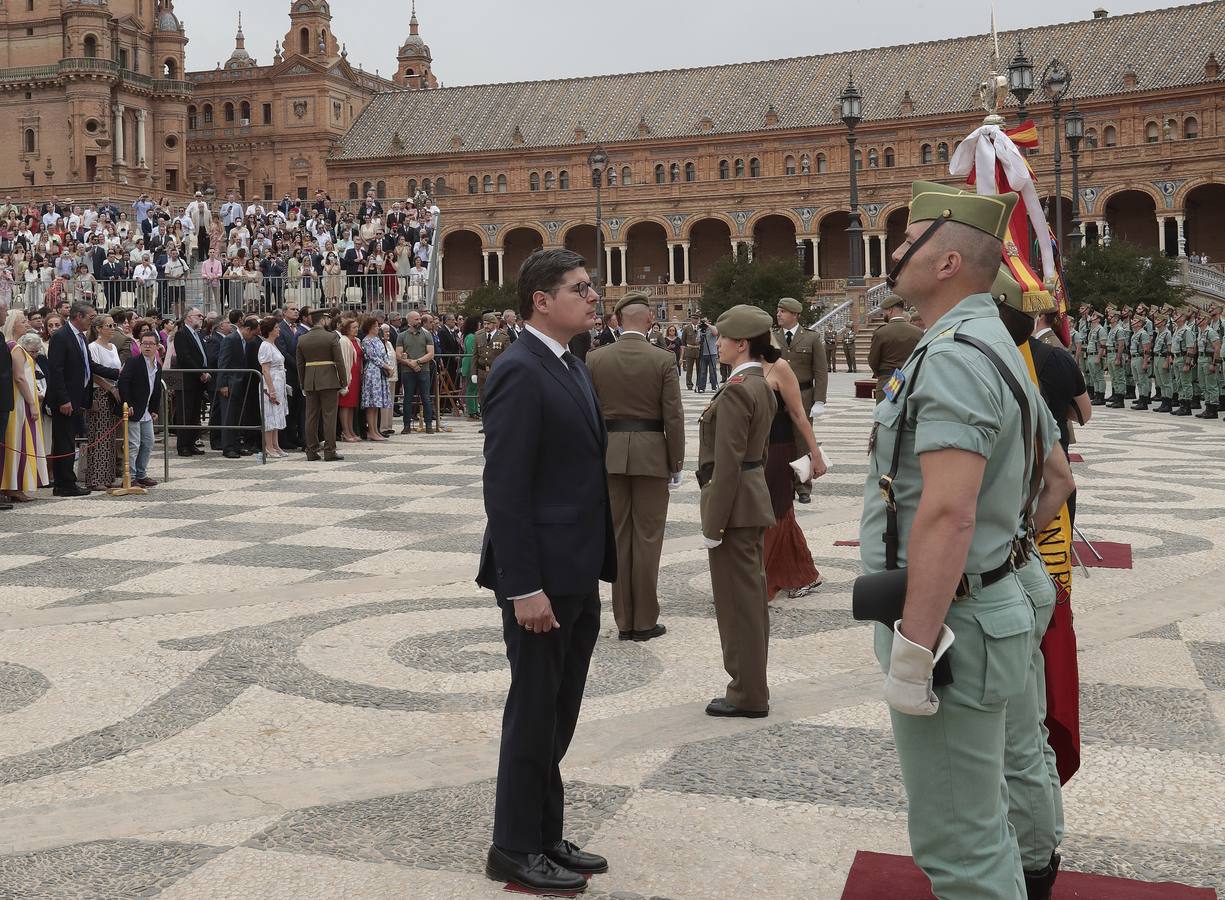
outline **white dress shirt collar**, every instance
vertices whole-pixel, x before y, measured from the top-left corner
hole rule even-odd
[[[630,335],[637,335],[647,340],[647,335],[642,332],[634,330],[625,329],[621,332],[621,336]]]
[[[558,359],[561,359],[566,352],[568,352],[568,348],[533,326],[529,323],[525,323],[525,329],[536,337],[550,349]]]
[[[1053,331],[1049,326],[1038,331],[1034,336],[1035,339],[1041,339],[1042,336]]]
[[[798,323],[795,325],[788,329],[785,329],[785,333],[791,335],[793,339],[797,334],[801,328]]]

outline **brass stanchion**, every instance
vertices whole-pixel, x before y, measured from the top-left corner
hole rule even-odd
[[[123,483],[121,488],[114,488],[107,491],[110,496],[144,495],[148,492],[144,487],[133,487],[131,483],[131,472],[129,458],[129,444],[126,430],[130,416],[130,407],[124,402],[122,411],[123,433],[121,442],[122,447]]]

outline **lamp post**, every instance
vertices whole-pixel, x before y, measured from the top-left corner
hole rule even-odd
[[[605,256],[603,247],[601,194],[604,172],[608,166],[609,158],[607,152],[599,145],[588,155],[588,161],[592,174],[592,182],[596,193],[595,216],[596,240],[596,263],[597,281],[601,290],[605,287],[605,279],[604,264]]]
[[[1052,111],[1054,122],[1054,161],[1056,206],[1055,217],[1056,245],[1062,256],[1064,239],[1062,215],[1061,176],[1062,172],[1061,103],[1070,88],[1071,74],[1059,60],[1053,59],[1048,65],[1043,73],[1042,82],[1043,91],[1052,104]]]
[[[840,97],[841,117],[848,130],[847,139],[849,150],[850,186],[850,208],[848,229],[850,273],[847,282],[848,287],[861,287],[865,285],[862,235],[863,231],[859,216],[858,205],[857,170],[855,152],[857,138],[855,132],[856,127],[862,120],[861,94],[855,86],[851,75],[846,88]]]
[[[1072,162],[1072,219],[1071,252],[1075,253],[1080,249],[1082,237],[1081,230],[1079,184],[1078,165],[1081,142],[1084,136],[1084,118],[1073,103],[1072,107],[1065,118],[1065,134],[1070,150]]]
[[[1024,53],[1019,35],[1017,45],[1017,53],[1009,65],[1008,70],[1008,82],[1010,92],[1018,103],[1019,121],[1024,122],[1027,118],[1026,100],[1034,91],[1034,70],[1032,61]]]

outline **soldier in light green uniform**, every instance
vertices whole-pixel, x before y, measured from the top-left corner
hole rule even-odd
[[[1107,360],[1109,367],[1111,390],[1110,400],[1106,405],[1112,408],[1123,408],[1127,389],[1127,380],[1125,360],[1126,346],[1130,336],[1129,330],[1123,323],[1119,310],[1108,309],[1110,326],[1106,339],[1107,347]]]
[[[1175,382],[1177,406],[1171,413],[1175,416],[1192,416],[1193,380],[1190,373],[1194,363],[1188,358],[1194,350],[1191,346],[1192,334],[1188,327],[1186,310],[1179,309],[1174,312],[1174,323],[1171,344],[1173,374]]]
[[[1132,308],[1124,306],[1120,310],[1120,334],[1122,350],[1122,362],[1126,387],[1124,399],[1135,399],[1137,395],[1134,373],[1130,351],[1130,342],[1132,331]]]
[[[1026,446],[1021,410],[1003,375],[983,351],[956,338],[961,334],[985,343],[1020,385],[1033,422],[1043,421],[1048,434],[1055,429],[989,293],[1002,254],[1002,237],[1017,195],[983,196],[932,183],[915,182],[905,242],[895,251],[894,292],[916,306],[928,328],[903,370],[904,381],[875,410],[860,536],[863,570],[869,574],[902,567],[908,569],[904,610],[893,630],[878,624],[874,650],[886,674],[885,693],[907,796],[912,852],[941,900],[1019,900],[1028,894],[1021,856],[1011,825],[1005,771],[1005,724],[1009,703],[1026,696],[1037,630],[1034,604],[1015,573],[1017,530],[1027,493]],[[951,684],[933,687],[933,669],[954,642]],[[943,499],[919,509],[921,498],[928,493]],[[895,515],[888,513],[881,486],[886,485]],[[1029,873],[1032,879],[1052,877],[1045,871]],[[895,523],[897,537],[882,540]],[[972,532],[958,524],[973,520]],[[901,449],[894,469],[895,444]]]
[[[1152,350],[1154,374],[1157,386],[1157,396],[1161,403],[1153,411],[1164,413],[1172,412],[1173,388],[1173,369],[1172,336],[1167,327],[1168,315],[1163,311],[1157,311],[1155,319],[1155,333]]]
[[[1201,314],[1200,329],[1197,341],[1198,373],[1205,410],[1196,416],[1202,419],[1218,419],[1221,390],[1222,328],[1220,317],[1220,308],[1213,303],[1206,312]]]
[[[1087,358],[1085,351],[1085,344],[1088,334],[1088,310],[1082,305],[1078,311],[1078,317],[1075,326],[1071,328],[1070,334],[1072,343],[1071,350],[1076,360],[1077,365],[1085,379],[1089,385]]]
[[[1102,311],[1095,309],[1090,314],[1091,321],[1086,342],[1086,352],[1088,371],[1087,381],[1092,393],[1091,404],[1095,406],[1105,405],[1105,381],[1103,365],[1105,356],[1106,329],[1102,322]]]
[[[1146,330],[1144,317],[1137,315],[1132,317],[1132,330],[1129,342],[1129,352],[1135,387],[1136,399],[1130,408],[1134,410],[1143,410],[1148,408],[1150,401],[1153,349],[1153,342],[1150,333]]]

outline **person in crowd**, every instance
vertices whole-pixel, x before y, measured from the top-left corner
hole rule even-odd
[[[37,333],[29,331],[24,314],[19,310],[8,311],[0,304],[0,324],[6,343],[3,353],[5,360],[0,362],[0,388],[7,395],[0,399],[0,417],[3,427],[3,468],[0,472],[0,492],[8,504],[30,502],[35,491],[49,483],[40,399],[38,393],[35,359],[41,352],[41,338]]]
[[[394,421],[395,403],[399,382],[399,365],[393,365],[387,379],[389,392],[392,399],[392,405],[379,410],[378,431],[384,437],[390,437],[394,432]],[[390,360],[396,360],[396,351],[394,342],[392,338],[392,326],[386,322],[379,326],[379,337],[383,344],[386,357]]]
[[[906,314],[904,300],[892,294],[882,304],[882,310],[888,318],[886,324],[876,330],[873,335],[868,357],[868,366],[877,381],[874,396],[878,405],[885,399],[884,387],[896,370],[902,367],[923,335],[922,330],[913,325]]]
[[[725,668],[732,679],[723,696],[712,699],[705,709],[708,716],[761,718],[769,714],[769,693],[766,677],[769,628],[767,587],[763,559],[764,531],[776,523],[763,465],[777,406],[774,393],[763,375],[763,364],[777,362],[781,352],[770,343],[772,316],[758,307],[738,304],[725,312],[717,319],[719,361],[731,368],[725,387],[711,402],[700,418],[698,479],[702,495],[700,506],[703,542],[708,552],[712,586]]]
[[[199,426],[205,397],[212,376],[207,372],[184,371],[179,376],[179,388],[175,395],[176,423],[179,427],[176,434],[178,456],[188,457],[203,454],[203,450],[197,449],[196,443],[200,436]],[[192,306],[187,311],[182,328],[177,328],[172,344],[174,352],[174,368],[184,370],[202,370],[207,368],[207,354],[202,331],[204,316],[199,307]]]
[[[278,322],[274,316],[265,316],[259,323],[258,329],[261,340],[257,352],[262,377],[261,386],[261,402],[263,409],[263,451],[265,459],[282,458],[289,456],[279,447],[279,432],[285,428],[288,404],[285,361],[283,353],[276,346]]]
[[[348,375],[345,386],[341,388],[339,400],[340,435],[344,442],[359,442],[360,438],[355,431],[355,412],[360,402],[362,365],[361,346],[358,338],[359,324],[357,319],[350,315],[341,318],[338,328],[342,353]]]
[[[681,368],[681,362],[683,347],[676,325],[669,325],[664,335],[663,342],[664,348],[673,354],[676,360],[676,367],[679,375]]]
[[[116,384],[121,367],[118,350],[114,343],[115,326],[113,316],[104,313],[96,316],[90,334],[91,340],[88,346],[92,379],[92,396],[87,415],[86,437],[89,447],[85,455],[86,463],[87,483],[92,491],[103,491],[115,486],[118,470],[115,430],[121,418],[121,408]]]
[[[223,451],[223,433],[218,427],[226,422],[226,399],[219,390],[224,375],[220,372],[212,372],[213,376],[208,383],[209,399],[209,444],[212,450]],[[211,370],[220,369],[222,343],[235,330],[234,317],[240,315],[236,309],[220,317],[205,341],[207,367]]]
[[[717,390],[719,385],[718,353],[717,342],[718,334],[717,325],[713,326],[703,319],[699,326],[699,351],[698,360],[697,393],[705,393],[708,384],[712,392]]]
[[[222,308],[222,277],[225,271],[217,249],[211,246],[206,253],[206,257],[201,264],[200,275],[203,281],[203,301],[205,308],[212,310]]]
[[[288,300],[283,306],[276,337],[276,345],[283,355],[286,369],[288,401],[286,412],[286,424],[279,438],[280,449],[301,450],[306,446],[303,437],[304,419],[304,402],[300,385],[297,380],[296,359],[296,342],[309,329],[301,322],[299,306],[296,301]]]
[[[157,421],[162,389],[161,367],[158,356],[160,348],[155,333],[150,329],[144,329],[139,342],[140,351],[125,363],[118,380],[120,399],[128,408],[127,434],[130,476],[131,482],[145,488],[156,487],[157,481],[148,476],[148,465],[154,443],[154,426]]]
[[[332,311],[323,309],[303,310],[302,320],[310,325],[310,331],[298,340],[296,364],[306,400],[306,457],[308,461],[338,461],[344,458],[336,452],[337,418],[339,392],[349,384],[350,368],[342,353],[343,340],[330,327]],[[323,446],[323,456],[319,455],[321,442]]]
[[[382,442],[386,440],[381,432],[380,419],[384,410],[392,409],[393,403],[389,378],[396,368],[394,355],[388,355],[380,334],[380,322],[374,315],[367,315],[362,318],[358,329],[361,336],[360,350],[362,359],[360,405],[365,410],[366,424],[366,439],[373,442]]]
[[[423,412],[425,433],[434,434],[434,410],[432,394],[431,371],[435,353],[433,335],[422,327],[422,315],[414,310],[407,315],[407,326],[398,338],[395,358],[399,366],[404,389],[403,408],[403,434],[410,434],[414,403],[419,399]]]
[[[259,401],[252,396],[254,386],[251,377],[244,370],[249,369],[247,345],[258,337],[258,319],[252,316],[240,317],[234,330],[221,344],[218,366],[223,372],[219,377],[218,395],[225,400],[225,416],[224,423],[227,427],[222,436],[223,457],[235,459],[253,453],[247,433],[234,427],[250,425],[255,419],[253,403]]]

